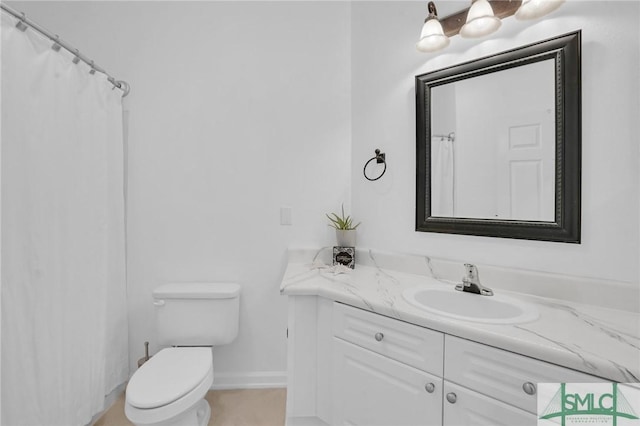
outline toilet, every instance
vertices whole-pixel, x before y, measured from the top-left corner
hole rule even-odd
[[[240,286],[235,283],[179,283],[162,285],[153,291],[158,346],[172,346],[161,350],[135,372],[126,387],[125,415],[134,425],[181,426],[202,426],[207,424],[211,416],[211,409],[204,397],[214,381],[212,346],[228,344],[237,337],[239,322],[239,300]]]

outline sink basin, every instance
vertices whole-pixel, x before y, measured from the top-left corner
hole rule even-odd
[[[452,284],[451,288],[433,287],[422,286],[408,289],[403,292],[403,297],[414,306],[434,314],[456,319],[480,323],[503,324],[514,324],[537,320],[539,314],[538,310],[532,305],[523,301],[499,294],[491,296],[484,296],[455,290]]]

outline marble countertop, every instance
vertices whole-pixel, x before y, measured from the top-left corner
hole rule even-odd
[[[354,270],[339,269],[328,266],[326,255],[317,250],[314,254],[290,251],[289,262],[280,287],[281,294],[290,296],[307,295],[319,296],[407,322],[549,362],[617,382],[640,382],[640,313],[600,307],[571,301],[520,293],[494,288],[494,292],[520,299],[534,305],[540,313],[537,320],[519,324],[491,324],[452,319],[425,311],[412,305],[403,298],[402,293],[405,289],[420,286],[452,286],[453,281],[436,276],[427,257],[425,271],[417,271],[401,259],[394,262],[377,262],[373,252],[367,252],[365,264],[357,264]],[[491,283],[483,282],[485,286],[491,287]]]

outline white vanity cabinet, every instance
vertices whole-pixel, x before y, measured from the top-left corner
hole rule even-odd
[[[442,378],[443,334],[410,324],[336,303],[333,312],[333,355],[332,359],[333,381],[333,425],[383,426],[388,425],[440,425],[442,416]]]
[[[500,367],[505,360],[501,352],[508,354],[505,359],[513,365],[519,364],[509,356],[526,358],[421,327],[335,302],[332,315],[333,349],[332,365],[333,373],[333,425],[390,425],[461,426],[470,425],[505,426],[536,425],[536,418],[534,414],[495,398],[513,392],[512,386],[502,388],[498,382],[508,383]],[[535,412],[535,391],[528,394],[520,387],[519,392],[532,399]],[[513,373],[507,372],[506,376],[518,380]],[[474,349],[480,349],[477,357],[473,357]],[[484,348],[498,352],[490,354]],[[506,398],[510,403],[515,398]],[[503,391],[497,393],[493,388]]]
[[[536,426],[537,383],[552,382],[602,382],[602,379],[535,359],[460,338],[319,297],[298,296],[289,298],[289,369],[287,400],[287,425],[343,425],[506,426]]]

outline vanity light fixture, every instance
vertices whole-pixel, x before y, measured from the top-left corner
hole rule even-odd
[[[560,7],[564,0],[523,0],[521,5],[515,14],[516,19],[521,20],[527,20],[536,19],[548,14]]]
[[[500,27],[501,23],[500,19],[496,17],[490,3],[486,0],[473,0],[472,4],[468,11],[466,21],[460,30],[460,35],[464,38],[477,38],[486,36],[494,32]]]
[[[433,52],[447,47],[449,43],[449,38],[459,34],[465,38],[474,38],[483,37],[494,32],[500,27],[502,19],[515,15],[517,19],[522,20],[536,19],[557,9],[566,0],[472,0],[470,7],[454,13],[443,18],[438,18],[435,5],[433,1],[428,2],[429,15],[425,21],[422,31],[420,40],[415,47],[422,52]]]
[[[432,52],[440,50],[448,46],[450,42],[449,37],[444,34],[443,28],[437,17],[437,11],[433,1],[428,1],[428,17],[426,18],[421,32],[420,39],[416,45],[417,50],[424,52]]]

